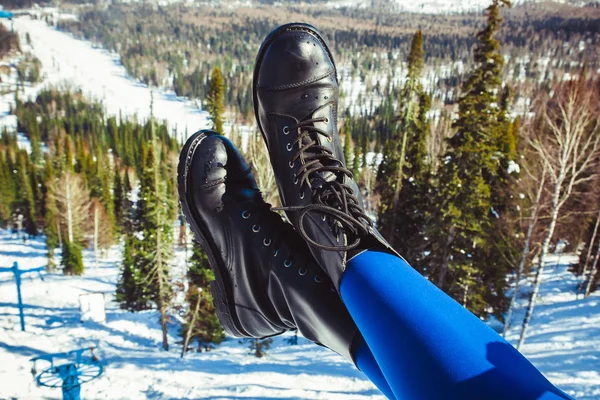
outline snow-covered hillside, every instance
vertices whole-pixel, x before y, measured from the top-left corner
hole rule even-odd
[[[174,322],[170,327],[172,350],[168,352],[161,351],[161,335],[157,312],[151,311],[133,314],[120,310],[113,301],[118,270],[119,250],[113,248],[108,257],[94,266],[92,252],[85,252],[86,273],[80,277],[66,277],[59,273],[45,275],[43,282],[35,275],[25,276],[22,287],[24,299],[27,331],[20,333],[15,285],[11,273],[0,274],[0,379],[0,398],[28,399],[58,397],[59,391],[35,386],[30,371],[29,358],[43,354],[67,351],[95,345],[106,370],[102,378],[83,386],[82,398],[109,399],[217,398],[290,399],[383,399],[379,393],[365,377],[342,358],[327,350],[300,339],[299,345],[291,346],[278,337],[265,359],[258,359],[248,354],[248,348],[231,337],[211,352],[190,354],[183,359],[179,359],[178,324]],[[580,400],[600,399],[600,294],[596,293],[587,299],[576,298],[574,292],[577,280],[566,268],[573,256],[552,256],[546,269],[541,295],[523,352],[552,382]],[[16,260],[22,270],[45,265],[45,246],[42,237],[25,244],[5,230],[0,230],[0,267],[10,267]],[[107,323],[79,323],[78,295],[91,292],[106,293]],[[515,344],[519,325],[523,317],[525,298],[519,302],[508,339]],[[523,293],[528,293],[530,282],[524,281]]]
[[[185,133],[191,134],[197,130],[210,127],[208,114],[183,98],[179,98],[172,92],[151,88],[132,79],[120,62],[118,55],[112,54],[102,49],[95,48],[88,42],[78,40],[67,34],[56,30],[49,26],[44,21],[32,20],[27,17],[14,18],[14,28],[19,33],[25,51],[29,51],[41,61],[43,84],[34,88],[26,88],[25,96],[30,97],[36,94],[39,87],[50,85],[61,87],[80,88],[86,96],[103,101],[108,113],[112,115],[136,116],[141,120],[147,119],[150,113],[152,103],[154,116],[160,120],[167,120],[171,129],[178,134],[178,138],[182,138]],[[5,113],[8,102],[12,100],[12,94],[1,97],[3,105],[0,111]],[[4,115],[4,125],[16,124],[14,117]],[[31,46],[26,45],[26,34],[31,38]]]
[[[36,275],[24,275],[22,286],[26,317],[26,332],[20,332],[15,284],[11,273],[0,273],[0,398],[36,399],[60,397],[60,389],[37,388],[31,376],[29,359],[39,355],[73,350],[93,345],[98,347],[97,354],[105,367],[105,374],[99,379],[82,386],[82,399],[162,399],[169,398],[226,399],[237,398],[260,399],[333,399],[355,400],[384,398],[365,377],[341,356],[300,338],[297,346],[288,345],[279,337],[263,359],[250,355],[247,345],[240,345],[236,339],[230,338],[211,352],[189,354],[181,360],[177,334],[179,327],[175,321],[170,327],[172,349],[168,352],[161,351],[161,334],[157,312],[151,311],[133,314],[119,309],[112,301],[118,272],[119,250],[115,249],[95,267],[92,252],[85,251],[86,274],[80,277],[68,277],[61,274],[45,274],[43,282]],[[22,270],[45,265],[45,245],[42,237],[25,244],[5,230],[0,230],[0,267],[10,267],[16,260]],[[79,322],[78,295],[91,292],[105,293],[107,312],[107,323]]]

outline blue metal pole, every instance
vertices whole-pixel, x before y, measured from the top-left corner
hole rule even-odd
[[[14,261],[13,268],[13,272],[15,276],[17,288],[18,300],[18,304],[20,320],[21,330],[25,331],[24,311],[23,306],[21,291],[21,273],[18,268],[18,263]]]

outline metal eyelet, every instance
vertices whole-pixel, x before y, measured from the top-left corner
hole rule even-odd
[[[288,152],[292,151],[293,147],[291,143],[288,143],[286,146],[286,148]]]
[[[329,137],[328,135],[327,140],[330,144],[332,141],[332,137]]]
[[[286,135],[287,135],[291,132],[290,131],[288,126],[284,126],[283,130],[283,134]]]
[[[299,181],[296,175],[294,175],[294,185],[297,185]]]
[[[299,196],[301,198],[299,199],[304,199],[305,195],[304,192],[301,192]]]
[[[325,123],[329,123],[329,120],[326,116],[324,122]]]
[[[289,165],[290,168],[294,168],[294,162],[292,162],[290,161],[288,165]]]
[[[266,247],[270,246],[272,242],[270,238],[266,238],[264,239],[263,240],[263,245]]]
[[[322,215],[321,219],[322,219],[323,222],[325,222],[327,217],[325,216],[327,215]]]
[[[244,210],[241,215],[242,215],[242,218],[247,219],[251,216],[251,213],[249,211],[245,210]]]
[[[298,272],[299,274],[299,275],[303,276],[306,275],[307,271],[308,270],[304,268],[300,268]]]
[[[276,249],[273,255],[273,257],[276,257],[278,255],[279,251],[280,250]]]
[[[252,230],[254,233],[258,233],[259,232],[261,227],[259,226],[261,225],[254,225],[252,226]]]
[[[288,268],[292,266],[292,261],[290,260],[285,260],[284,263],[284,267]]]
[[[315,275],[314,279],[316,283],[321,283],[323,282],[323,278],[319,275]]]

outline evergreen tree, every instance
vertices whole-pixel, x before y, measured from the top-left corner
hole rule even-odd
[[[219,67],[215,67],[212,72],[211,79],[209,84],[206,102],[206,108],[210,115],[213,123],[213,130],[219,133],[223,134],[223,129],[224,99],[224,95],[225,87],[222,74]]]
[[[123,258],[120,277],[117,284],[116,297],[116,301],[120,304],[120,308],[133,312],[141,310],[149,309],[151,306],[148,299],[149,297],[145,290],[144,280],[140,270],[135,263],[133,244],[135,241],[133,234],[126,232],[124,236],[124,241]]]
[[[352,171],[354,175],[355,178],[358,178],[360,170],[360,164],[361,156],[360,158],[361,140],[362,139],[361,135],[357,135],[357,139],[355,143],[354,149],[353,162]]]
[[[388,138],[384,150],[384,157],[378,173],[376,186],[381,196],[381,201],[378,218],[379,226],[392,245],[418,270],[425,273],[424,253],[428,251],[425,231],[428,210],[430,202],[430,179],[426,162],[426,143],[429,132],[429,123],[427,117],[431,104],[430,96],[423,91],[420,81],[424,61],[423,40],[421,31],[417,31],[414,35],[408,60],[408,71],[407,80],[401,95],[403,102],[399,107],[399,114],[394,134]]]
[[[25,229],[28,234],[34,236],[38,233],[36,213],[36,205],[34,196],[34,192],[31,186],[32,182],[29,175],[29,158],[27,154],[23,149],[17,153],[17,177],[15,181],[17,192],[17,207],[16,212],[24,216],[25,222]]]
[[[45,236],[46,234],[46,245],[48,257],[48,270],[51,271],[55,268],[54,255],[54,250],[61,244],[59,238],[59,230],[57,214],[57,208],[55,198],[53,191],[56,178],[54,175],[54,170],[52,166],[52,162],[50,156],[47,154],[45,158],[45,175],[47,192],[45,198],[44,231]]]
[[[4,152],[0,150],[0,182],[3,182],[0,186],[0,226],[6,226],[11,218],[13,203],[16,198],[16,189],[10,163],[4,156]]]
[[[494,230],[498,228],[497,220],[503,221],[494,207],[494,200],[503,188],[499,182],[502,160],[506,158],[502,145],[506,136],[503,111],[499,108],[498,90],[500,85],[503,60],[498,42],[494,37],[500,26],[500,9],[503,5],[510,6],[507,0],[495,0],[487,10],[488,24],[477,36],[479,42],[475,50],[475,68],[464,83],[459,101],[459,115],[453,126],[456,132],[448,141],[448,148],[441,165],[439,175],[439,188],[436,203],[438,207],[433,216],[428,235],[431,239],[435,280],[440,287],[479,316],[484,316],[491,310],[500,318],[507,304],[504,294],[506,274],[510,265],[506,258],[493,256],[497,242],[494,237]]]
[[[123,215],[124,210],[123,210],[125,199],[123,198],[127,195],[124,192],[123,184],[120,175],[120,171],[119,173],[118,168],[115,172],[113,180],[113,195],[114,193],[113,202],[114,215],[116,221],[122,221]]]
[[[240,344],[244,343],[249,344],[249,347],[251,354],[258,358],[261,358],[266,355],[266,351],[270,349],[270,347],[273,342],[272,338],[259,339],[255,338],[250,338],[246,339],[239,340]]]
[[[210,343],[219,344],[224,338],[224,332],[217,318],[210,289],[210,282],[215,280],[214,274],[208,263],[208,256],[202,248],[200,244],[194,241],[192,254],[190,260],[190,264],[187,275],[190,284],[186,298],[189,304],[188,313],[186,317],[186,322],[182,328],[181,334],[184,338],[184,352],[189,342],[193,340],[197,340],[199,349],[202,347],[206,350],[210,349]]]
[[[344,145],[343,150],[346,163],[346,165],[350,165],[351,157],[352,159],[352,155],[351,140],[352,142],[351,134],[347,133],[345,134]]]
[[[63,273],[66,275],[81,275],[84,270],[81,245],[74,241],[64,240],[62,248],[62,257],[61,264],[63,268]]]
[[[167,308],[171,294],[168,274],[172,245],[172,229],[173,221],[169,219],[171,198],[167,195],[165,181],[161,179],[160,166],[160,154],[155,154],[154,145],[150,145],[144,160],[144,167],[140,181],[140,199],[138,203],[138,213],[137,218],[141,235],[136,241],[134,257],[135,268],[139,269],[143,279],[144,286],[140,291],[141,305],[146,297],[155,303],[160,313],[160,319],[163,336],[163,349],[168,351]]]

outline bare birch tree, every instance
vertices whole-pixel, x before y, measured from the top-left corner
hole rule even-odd
[[[254,133],[249,135],[247,149],[244,155],[251,167],[258,186],[262,193],[265,201],[266,202],[276,207],[280,205],[280,201],[274,174],[273,173],[268,153],[265,145],[260,135]]]
[[[600,255],[600,242],[597,247],[596,253],[591,269],[589,278],[587,282],[586,288],[584,293],[584,297],[588,297],[590,295],[592,286],[598,272],[599,263]]]
[[[530,136],[529,144],[543,163],[547,171],[552,194],[551,199],[550,217],[538,260],[533,289],[523,322],[517,349],[524,344],[539,292],[544,266],[544,261],[549,250],[561,209],[573,194],[575,189],[595,177],[591,172],[600,154],[600,124],[595,101],[597,97],[593,88],[588,90],[579,82],[570,82],[557,87],[554,98],[544,101],[540,110],[541,122],[539,129]]]
[[[542,205],[542,196],[546,180],[547,168],[543,165],[540,179],[532,176],[532,177],[537,186],[535,196],[532,200],[532,206],[530,214],[528,217],[527,230],[523,249],[519,263],[516,269],[515,284],[508,309],[503,330],[503,337],[507,333],[511,323],[514,306],[520,290],[520,280],[523,274],[524,268],[531,251],[534,229],[537,223]]]
[[[59,180],[54,183],[51,193],[56,202],[61,229],[65,234],[66,238],[69,242],[82,241],[89,226],[90,206],[89,192],[85,186],[80,176],[68,170],[62,174]]]

